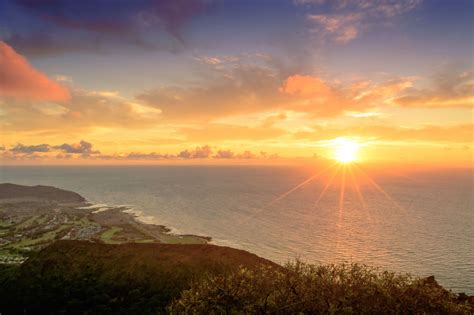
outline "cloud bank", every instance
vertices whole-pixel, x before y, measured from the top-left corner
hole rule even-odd
[[[238,153],[228,149],[215,149],[208,145],[195,147],[194,149],[185,149],[175,154],[147,153],[135,152],[115,154],[101,154],[99,150],[93,150],[93,145],[89,142],[82,140],[78,143],[72,144],[52,145],[48,144],[28,145],[18,144],[6,150],[1,154],[1,158],[5,160],[26,160],[48,158],[53,158],[63,160],[73,159],[106,160],[140,161],[180,160],[229,159],[274,159],[279,156],[275,154],[269,155],[265,152],[258,154],[252,152],[248,150]],[[56,155],[50,155],[51,152]]]

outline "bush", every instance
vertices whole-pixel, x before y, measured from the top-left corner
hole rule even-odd
[[[172,314],[240,314],[244,313],[259,314],[324,314],[470,314],[469,305],[459,302],[454,294],[438,285],[433,277],[421,279],[406,275],[383,271],[360,264],[346,264],[318,266],[297,262],[286,265],[285,269],[277,269],[267,266],[252,270],[241,267],[239,271],[211,276],[191,284],[191,288],[182,292],[180,298],[176,299],[167,309]]]
[[[188,289],[192,279],[199,279],[209,274],[223,274],[238,270],[241,265],[251,269],[260,264],[279,266],[255,255],[240,250],[212,245],[133,244],[111,245],[69,240],[56,242],[36,253],[21,265],[8,268],[0,266],[0,314],[7,314],[164,314],[167,307],[184,289]]]

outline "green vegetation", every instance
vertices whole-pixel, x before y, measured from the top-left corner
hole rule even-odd
[[[283,269],[277,269],[266,266],[251,270],[244,268],[229,274],[218,274],[193,283],[189,289],[182,292],[180,298],[174,301],[168,309],[171,314],[340,314],[470,314],[474,306],[460,302],[457,296],[438,285],[433,277],[421,279],[385,271],[379,271],[364,265],[348,264],[318,266],[298,262],[289,264]]]
[[[34,245],[41,244],[48,242],[53,241],[57,233],[59,233],[64,230],[69,228],[66,226],[62,226],[55,230],[51,231],[41,234],[34,238],[27,239],[27,238],[19,240],[18,242],[14,243],[10,246],[10,248],[19,249],[30,246]]]
[[[38,217],[37,216],[33,216],[28,218],[27,218],[22,222],[19,223],[15,225],[15,230],[18,231],[19,231],[24,228],[31,226],[35,222]]]
[[[3,229],[7,228],[12,225],[11,223],[4,221],[0,219],[0,229]]]
[[[42,249],[57,240],[87,240],[93,242],[102,242],[110,244],[120,244],[132,242],[143,243],[198,244],[207,244],[211,238],[195,235],[181,235],[171,234],[169,229],[161,225],[145,224],[138,221],[132,213],[127,213],[128,207],[114,207],[92,206],[81,196],[73,192],[47,186],[26,186],[10,184],[0,184],[0,264],[13,264],[22,263],[29,255]]]
[[[26,259],[24,254],[19,253],[12,250],[1,250],[0,248],[0,266],[4,264],[8,265],[13,264],[17,264],[21,263]]]
[[[474,309],[467,296],[457,296],[439,286],[433,278],[422,279],[376,270],[366,266],[354,264],[344,265],[314,266],[298,262],[282,267],[245,251],[212,245],[130,244],[113,245],[78,241],[59,241],[31,256],[23,265],[0,265],[0,313],[55,314],[63,313],[72,314],[159,314],[163,313],[182,314],[470,314]]]
[[[115,235],[123,230],[121,227],[116,227],[114,226],[104,232],[101,236],[101,240],[105,242],[106,243],[113,244],[117,244],[121,242],[113,239]]]
[[[160,242],[170,244],[204,244],[208,241],[204,238],[197,237],[193,235],[181,235],[165,234],[161,234],[159,238]]]
[[[0,266],[0,314],[21,313],[25,310],[27,314],[54,313],[81,314],[85,313],[130,314],[149,314],[164,313],[167,305],[194,281],[207,275],[236,270],[241,266],[251,269],[261,264],[276,265],[255,255],[239,250],[211,245],[130,244],[113,245],[76,241],[59,241],[37,253],[20,266]]]
[[[206,244],[210,238],[192,235],[180,235],[170,234],[168,229],[164,226],[145,224],[137,221],[132,214],[124,212],[127,208],[119,207],[111,207],[96,213],[97,208],[91,207],[83,208],[85,204],[65,204],[52,201],[19,199],[15,200],[9,199],[5,201],[0,199],[0,263],[21,263],[29,253],[38,251],[57,240],[85,240],[115,244],[132,242],[145,243],[198,244]]]

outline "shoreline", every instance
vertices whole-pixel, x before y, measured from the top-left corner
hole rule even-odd
[[[112,205],[99,202],[94,203],[71,191],[75,198],[83,198],[82,201],[60,201],[52,199],[52,194],[43,193],[20,198],[0,197],[0,264],[14,264],[21,263],[35,252],[44,248],[57,240],[86,240],[91,242],[109,244],[138,243],[191,244],[210,244],[235,248],[253,252],[282,265],[288,260],[278,260],[245,246],[224,238],[213,238],[201,234],[183,233],[179,230],[164,224],[159,224],[159,217],[149,215],[129,204],[122,204]],[[472,290],[456,287],[449,287],[455,291],[472,293]],[[15,186],[32,188],[32,186],[13,185]],[[6,184],[0,184],[1,191]],[[376,265],[381,268],[390,268],[385,266]],[[40,186],[44,189],[49,186]]]
[[[3,198],[0,198],[0,264],[18,264],[26,260],[31,254],[44,248],[58,240],[83,240],[98,243],[112,244],[135,243],[195,244],[210,244],[213,238],[206,236],[181,233],[176,233],[172,228],[155,223],[130,205],[111,205],[100,203],[92,203],[76,193],[48,186],[25,186],[9,184],[0,184],[0,190],[9,191]]]
[[[123,213],[128,215],[138,224],[146,226],[153,226],[161,228],[165,231],[165,233],[171,236],[182,237],[186,236],[189,237],[193,237],[205,239],[209,243],[213,243],[213,238],[210,236],[201,235],[189,233],[184,233],[176,228],[167,226],[167,225],[155,223],[157,219],[155,216],[148,215],[144,215],[143,211],[133,208],[133,205],[124,205],[108,206],[107,204],[108,209],[101,210],[101,212],[118,209]],[[122,209],[126,207],[128,209]]]

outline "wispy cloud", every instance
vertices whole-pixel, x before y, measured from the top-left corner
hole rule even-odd
[[[346,112],[359,111],[363,111],[378,106],[383,105],[385,102],[411,86],[414,79],[409,77],[390,80],[380,83],[375,83],[368,81],[364,81],[346,85],[342,85],[328,82],[318,77],[305,75],[294,75],[287,78],[280,88],[280,92],[286,94],[293,96],[291,106],[286,106],[297,111],[305,112],[316,117],[332,117],[337,116]]]
[[[435,78],[431,88],[419,89],[409,89],[404,94],[394,98],[392,103],[405,107],[445,108],[474,108],[474,71],[464,71],[460,73],[450,71],[438,74]]]
[[[365,30],[375,25],[381,25],[385,24],[391,19],[416,9],[422,2],[422,0],[404,0],[398,1],[384,0],[380,1],[362,0],[357,0],[349,1],[343,0],[329,1],[319,0],[315,1],[309,0],[302,0],[295,3],[305,5],[312,4],[318,6],[324,5],[330,8],[328,12],[315,14],[308,14],[307,19],[316,26],[312,27],[312,32],[319,34],[324,38],[328,38],[341,43],[346,43],[355,39]]]
[[[323,34],[323,36],[332,36],[335,41],[343,43],[349,42],[357,37],[360,31],[360,24],[363,18],[361,14],[349,14],[347,15],[308,15],[308,20],[317,24],[321,27],[319,28],[314,28],[312,32]]]
[[[185,87],[164,86],[138,94],[137,99],[147,105],[161,110],[163,119],[167,120],[192,121],[209,121],[223,117],[262,112],[278,109],[286,109],[306,113],[315,117],[333,117],[343,114],[347,111],[359,111],[369,109],[377,105],[384,104],[387,99],[394,97],[400,92],[412,86],[414,78],[410,77],[393,79],[378,83],[366,81],[344,84],[330,81],[321,77],[294,73],[288,77],[281,68],[276,66],[270,57],[260,65],[236,64],[229,68],[212,69],[212,80],[204,80],[198,84]]]
[[[31,55],[49,55],[76,51],[89,52],[114,52],[112,47],[127,46],[150,50],[162,49],[174,52],[184,47],[183,28],[196,16],[203,12],[212,1],[204,0],[191,1],[177,0],[143,1],[95,1],[92,6],[90,2],[78,1],[66,1],[58,0],[48,1],[12,0],[15,9],[25,13],[41,27],[25,33],[23,29],[12,28],[4,39],[24,53]],[[156,36],[149,36],[151,32]]]
[[[147,91],[138,95],[137,99],[151,106],[161,109],[165,118],[185,120],[194,119],[199,120],[264,110],[278,105],[283,101],[277,92],[280,84],[280,74],[277,69],[262,66],[245,64],[226,69],[213,70],[213,80],[207,80],[196,85],[187,87],[167,86]]]
[[[120,127],[125,125],[129,128],[145,128],[156,123],[160,116],[161,111],[136,100],[126,98],[115,92],[101,91],[94,91],[71,88],[71,97],[69,101],[64,103],[39,103],[28,100],[9,100],[0,104],[0,109],[4,112],[2,129],[11,131],[40,130],[67,130],[76,132],[98,127]]]

